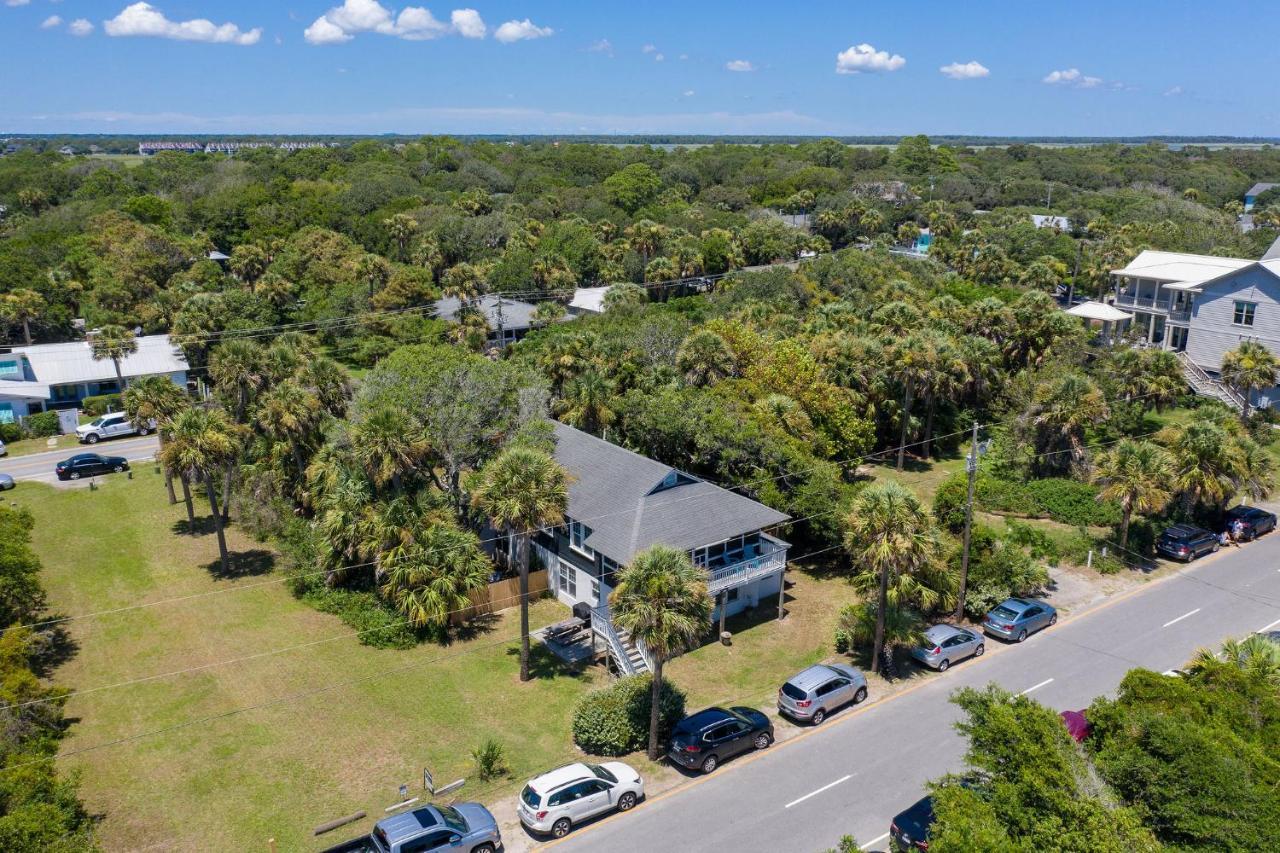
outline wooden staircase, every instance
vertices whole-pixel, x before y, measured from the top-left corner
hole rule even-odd
[[[636,646],[628,632],[618,628],[617,634],[628,665],[625,670],[621,666],[619,669],[625,671],[629,674],[635,674],[646,673],[650,671],[644,657]]]
[[[1200,367],[1194,363],[1184,351],[1177,351],[1177,356],[1181,365],[1183,374],[1188,384],[1197,394],[1219,400],[1236,411],[1243,412],[1245,407],[1244,397],[1221,381],[1210,376]]]

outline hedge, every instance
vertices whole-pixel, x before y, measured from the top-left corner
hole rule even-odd
[[[11,443],[19,440],[24,437],[24,432],[22,426],[16,422],[0,422],[0,441],[7,443]]]
[[[575,744],[589,754],[607,756],[621,756],[647,747],[648,742],[652,684],[651,675],[646,674],[623,678],[607,687],[591,692],[581,699],[573,712],[572,731]],[[663,679],[659,711],[659,740],[665,742],[674,726],[685,714],[685,694],[668,679]]]
[[[60,434],[60,425],[58,413],[54,411],[46,411],[27,416],[24,425],[27,433],[34,437],[38,438],[55,436]]]
[[[986,511],[1030,517],[1047,517],[1072,526],[1114,526],[1120,521],[1120,507],[1114,502],[1097,500],[1098,490],[1096,486],[1066,478],[1046,478],[1023,483],[998,478],[989,473],[980,471],[975,482],[975,506]],[[965,503],[967,499],[967,474],[959,472],[946,479],[935,494],[934,511],[939,522],[952,530],[958,530],[963,524]]]
[[[81,408],[86,414],[96,417],[107,413],[109,409],[113,411],[119,411],[122,407],[120,393],[84,397],[81,403]]]

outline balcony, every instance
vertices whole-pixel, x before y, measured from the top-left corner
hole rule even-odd
[[[746,544],[742,551],[730,551],[726,553],[724,559],[710,562],[705,567],[709,575],[708,590],[713,595],[730,588],[741,586],[751,581],[777,572],[785,568],[789,544],[760,533],[757,542]]]
[[[1166,312],[1170,309],[1171,302],[1170,298],[1159,298],[1152,296],[1144,296],[1121,292],[1116,295],[1115,303],[1117,307],[1125,307]]]

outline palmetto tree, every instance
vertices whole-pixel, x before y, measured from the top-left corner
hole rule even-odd
[[[611,384],[597,372],[589,371],[568,382],[564,388],[563,395],[552,405],[555,414],[574,427],[603,437],[609,426],[616,420],[616,413],[613,408],[613,390]]]
[[[666,661],[693,645],[708,629],[712,611],[712,599],[708,592],[706,573],[693,565],[687,553],[664,545],[655,545],[639,554],[617,574],[617,583],[610,597],[610,610],[615,623],[646,646],[653,661],[653,670],[648,753],[651,760],[659,759],[658,726],[663,667]]]
[[[136,352],[138,348],[137,342],[132,332],[119,325],[109,324],[95,331],[89,339],[92,357],[96,360],[112,360],[120,389],[124,389],[124,379],[121,368],[121,360]]]
[[[1039,383],[1033,391],[1031,405],[1026,416],[1041,436],[1043,448],[1057,453],[1052,449],[1064,444],[1071,461],[1080,464],[1085,459],[1084,438],[1086,428],[1103,420],[1110,414],[1104,394],[1090,377],[1074,372],[1066,372]]]
[[[1167,448],[1173,459],[1174,469],[1173,486],[1181,493],[1188,510],[1202,500],[1214,505],[1221,505],[1234,495],[1240,483],[1243,460],[1240,447],[1223,426],[1206,420],[1185,424],[1176,424],[1163,428],[1156,436],[1156,441]]]
[[[406,250],[410,241],[416,233],[419,227],[418,221],[408,214],[398,213],[386,219],[382,220],[382,224],[397,247],[397,257],[402,261],[406,259]]]
[[[548,454],[528,447],[512,446],[488,463],[480,472],[478,487],[473,494],[473,502],[490,520],[494,527],[506,531],[508,535],[515,538],[520,585],[521,629],[520,680],[529,681],[529,639],[528,588],[530,539],[535,530],[563,524],[568,492],[568,475]]]
[[[224,573],[229,571],[228,556],[221,514],[214,477],[237,460],[240,447],[238,428],[223,410],[193,407],[183,411],[173,418],[169,427],[169,439],[161,453],[165,466],[181,473],[189,480],[203,482],[209,502],[217,536],[222,569]]]
[[[895,345],[893,349],[892,370],[902,389],[902,399],[900,415],[900,442],[897,452],[896,468],[899,472],[904,468],[906,447],[910,427],[911,409],[918,387],[930,376],[932,353],[926,341],[918,334],[909,334]]]
[[[646,271],[651,257],[658,252],[668,233],[666,227],[647,219],[642,219],[625,229],[625,234],[628,244],[632,250],[640,254],[642,259],[642,266]]]
[[[695,387],[704,387],[734,375],[737,370],[736,360],[732,351],[723,337],[712,331],[703,329],[691,333],[680,346],[676,356],[676,366],[683,376],[686,383]]]
[[[1235,666],[1256,678],[1280,689],[1280,643],[1265,635],[1255,634],[1242,640],[1233,638],[1224,642],[1220,654],[1206,648],[1198,649],[1186,668],[1190,674],[1197,675],[1223,665]]]
[[[351,426],[352,453],[376,487],[382,488],[389,483],[397,494],[402,493],[405,476],[412,473],[429,452],[429,445],[419,424],[404,410],[387,406],[378,408]]]
[[[474,534],[448,524],[435,524],[425,528],[388,568],[380,590],[381,595],[416,627],[430,627],[442,630],[447,626],[451,614],[471,604],[470,594],[485,587],[488,582],[490,564]]]
[[[1094,464],[1093,480],[1102,486],[1099,496],[1099,500],[1113,500],[1120,504],[1122,512],[1119,546],[1126,548],[1131,518],[1134,511],[1144,514],[1162,511],[1174,495],[1174,462],[1168,452],[1153,443],[1126,439],[1099,455]]]
[[[299,481],[305,478],[305,450],[310,444],[322,421],[324,412],[319,399],[296,382],[289,380],[280,383],[262,395],[257,410],[256,419],[259,426],[268,436],[287,444],[295,464]]]
[[[123,392],[122,403],[125,411],[136,428],[149,428],[153,420],[156,424],[162,455],[166,439],[166,428],[172,419],[192,402],[186,392],[167,376],[153,375],[140,378]],[[177,503],[172,481],[172,471],[166,467],[166,483],[170,504]]]
[[[241,338],[231,338],[217,346],[210,355],[209,366],[209,375],[217,388],[234,400],[234,418],[239,423],[244,423],[253,394],[257,392],[265,380],[265,348],[255,341]]]
[[[932,519],[914,494],[893,480],[870,486],[859,495],[846,519],[844,544],[853,561],[856,581],[864,588],[871,579],[877,589],[875,630],[873,646],[873,668],[880,669],[885,633],[885,619],[890,606],[903,606],[910,597],[927,607],[938,603],[940,596],[928,582],[936,572],[940,547],[938,531]]]
[[[1223,380],[1237,391],[1243,397],[1242,418],[1247,420],[1250,407],[1250,397],[1252,393],[1272,389],[1276,384],[1277,373],[1280,373],[1280,360],[1261,342],[1245,340],[1236,348],[1224,354],[1221,367],[1221,375]]]
[[[0,312],[8,321],[18,323],[22,326],[25,344],[29,346],[33,343],[30,328],[30,321],[40,316],[46,310],[47,304],[41,293],[28,288],[18,288],[6,294],[0,304]]]

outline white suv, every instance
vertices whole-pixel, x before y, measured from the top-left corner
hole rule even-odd
[[[608,762],[601,765],[574,763],[546,773],[528,782],[521,793],[518,811],[521,822],[532,831],[563,838],[573,826],[601,814],[612,811],[629,811],[643,796],[643,783],[638,773],[627,765],[619,762]]]
[[[154,428],[154,424],[145,425],[140,429],[136,428],[125,412],[119,412],[101,416],[86,424],[79,426],[76,430],[76,434],[80,443],[89,444],[95,444],[101,440],[137,434],[146,435]]]

